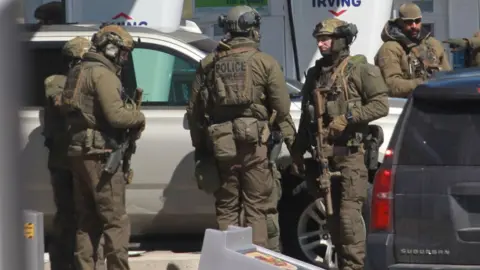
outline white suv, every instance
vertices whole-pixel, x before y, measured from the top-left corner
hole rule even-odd
[[[214,199],[198,189],[193,178],[193,153],[185,113],[185,107],[198,63],[204,56],[215,48],[217,42],[202,34],[181,30],[168,34],[144,27],[126,27],[138,43],[122,75],[124,86],[128,89],[133,89],[138,86],[144,89],[143,111],[147,118],[147,125],[132,161],[135,177],[133,183],[127,187],[127,210],[132,222],[132,235],[179,233],[203,233],[206,228],[215,227]],[[26,101],[20,114],[21,126],[21,151],[24,183],[26,183],[26,207],[43,212],[45,216],[45,226],[47,233],[51,230],[51,220],[55,210],[47,165],[47,150],[43,144],[41,116],[44,99],[43,81],[50,74],[65,73],[65,65],[62,60],[61,49],[66,41],[76,36],[90,37],[99,27],[90,25],[61,25],[43,26],[25,25],[26,31],[23,38],[31,78],[25,93]],[[377,121],[383,127],[388,140],[403,105],[401,100],[398,106],[392,103],[390,115]],[[282,232],[294,231],[293,240],[299,243],[306,243],[302,235],[309,231],[297,230],[298,224],[293,228],[284,228]],[[297,124],[300,116],[300,100],[296,96],[291,105],[292,116]],[[288,80],[289,92],[294,96],[299,93],[302,83]],[[281,160],[286,161],[289,152],[283,151]],[[312,208],[305,207],[297,210],[299,214]],[[315,259],[308,253],[303,253],[307,259]],[[316,217],[307,215],[309,221]],[[285,190],[284,195],[293,191]],[[318,228],[307,230],[318,231]]]

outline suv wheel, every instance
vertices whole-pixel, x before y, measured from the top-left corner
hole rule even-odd
[[[322,201],[318,200],[310,203],[302,212],[297,222],[297,227],[296,229],[298,246],[308,261],[323,268],[330,269],[335,268],[337,265],[336,253],[326,224],[326,214],[325,207]]]
[[[305,189],[300,188],[302,184],[302,180],[296,177],[285,175],[283,181],[283,194],[279,206],[281,233],[282,245],[284,254],[326,269],[337,269],[337,257],[326,223],[326,213],[324,204],[319,200],[314,200]],[[369,219],[369,213],[371,189],[369,185],[368,195],[368,199],[364,205],[363,212],[363,223],[366,231],[367,225],[364,221]]]

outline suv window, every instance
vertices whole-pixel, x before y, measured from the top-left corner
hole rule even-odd
[[[134,67],[137,86],[144,90],[143,100],[145,105],[158,105],[181,106],[186,105],[188,101],[192,83],[195,77],[196,70],[198,63],[192,59],[170,49],[152,44],[140,43],[132,52],[133,63]]]
[[[480,144],[477,143],[480,137],[480,104],[478,100],[459,100],[455,101],[449,100],[431,100],[415,99],[412,105],[405,124],[405,128],[403,137],[399,147],[398,163],[404,165],[438,166],[442,165],[460,165],[467,166],[480,165]]]
[[[45,97],[44,80],[49,76],[55,74],[65,74],[68,68],[62,57],[61,50],[65,42],[26,42],[22,44],[25,58],[25,70],[29,75],[31,79],[24,82],[23,105],[29,107],[34,107],[43,106],[45,101]]]

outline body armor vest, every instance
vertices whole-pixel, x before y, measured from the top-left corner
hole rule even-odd
[[[216,53],[214,60],[207,68],[207,79],[208,97],[204,98],[208,104],[208,114],[211,121],[215,123],[231,120],[240,117],[252,117],[265,121],[268,117],[268,112],[262,102],[265,98],[265,94],[253,84],[252,63],[253,57],[259,50],[254,47],[240,47]]]
[[[425,41],[425,43],[420,44],[410,49],[407,55],[408,59],[410,79],[421,78],[427,79],[436,71],[440,70],[440,61],[436,55],[434,50],[429,41]]]
[[[323,128],[326,131],[329,124],[335,116],[345,115],[357,106],[362,106],[362,98],[356,96],[352,96],[350,92],[351,89],[356,89],[356,87],[349,79],[351,71],[355,62],[351,57],[346,57],[339,65],[334,68],[333,73],[329,74],[323,74],[317,78],[317,90],[324,93],[325,100],[326,104],[324,104],[325,111],[322,116]],[[335,140],[334,145],[340,145],[356,146],[360,145],[363,139],[363,135],[368,127],[368,125],[357,125],[351,128],[345,135]]]
[[[247,47],[248,48],[240,48],[218,53],[215,58],[213,71],[214,83],[213,96],[215,106],[248,106],[252,104],[254,100],[252,79],[251,74],[251,60],[253,56],[257,51],[256,49]]]
[[[344,115],[350,111],[355,106],[361,105],[361,98],[352,98],[349,92],[351,87],[349,79],[350,72],[352,65],[350,62],[351,57],[347,57],[335,68],[330,76],[327,74],[319,77],[317,81],[317,88],[325,89],[325,98],[326,102],[325,107],[326,108],[324,120],[325,124],[329,123],[335,116]]]
[[[96,124],[94,120],[94,99],[92,89],[88,89],[86,86],[86,78],[90,75],[92,67],[101,66],[105,66],[98,62],[86,62],[86,63],[74,66],[70,72],[66,82],[65,89],[62,93],[61,98],[61,109],[67,114],[73,114],[82,115],[88,127],[93,128]]]

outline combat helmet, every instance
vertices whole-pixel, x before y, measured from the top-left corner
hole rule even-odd
[[[359,33],[356,25],[347,23],[347,22],[335,18],[331,18],[322,21],[317,24],[314,29],[312,35],[315,38],[321,36],[344,37],[351,36],[355,36]]]
[[[331,18],[322,21],[316,25],[313,31],[312,36],[316,38],[323,36],[327,36],[331,37],[333,41],[332,48],[332,52],[338,52],[346,48],[352,44],[358,33],[358,30],[355,24],[349,23],[335,18]]]
[[[333,19],[327,19],[318,23],[315,27],[313,32],[312,35],[313,37],[324,36],[324,35],[329,36],[333,36],[337,27],[342,26],[347,24],[346,22],[335,18],[331,18]]]
[[[101,28],[92,38],[92,45],[98,48],[102,48],[109,44],[114,45],[123,50],[132,51],[134,47],[134,43],[133,38],[124,28],[118,25],[114,24],[110,24]]]
[[[260,26],[261,16],[256,10],[251,7],[243,5],[244,6],[236,6],[230,9],[227,15],[220,15],[218,19],[218,23],[219,27],[223,28],[225,33],[249,33],[250,31],[258,29]]]
[[[81,37],[78,36],[74,38],[65,43],[65,44],[62,50],[63,55],[72,58],[82,58],[84,53],[87,52],[91,45],[91,43],[88,39]]]

